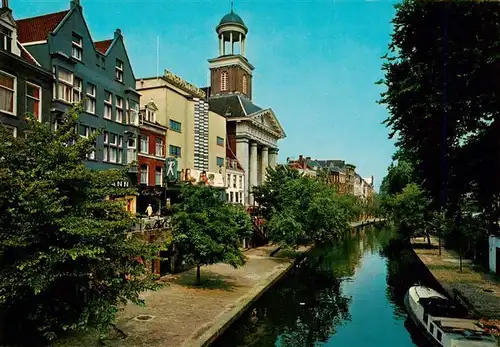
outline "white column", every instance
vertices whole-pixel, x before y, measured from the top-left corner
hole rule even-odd
[[[245,48],[246,38],[243,38],[242,40],[241,47],[242,51],[242,55],[245,56]]]
[[[234,33],[230,32],[230,42],[231,50],[231,54],[234,55],[234,45],[233,38],[233,34]]]
[[[242,35],[243,34],[239,33],[239,41],[238,39],[239,45],[239,54],[242,54]]]
[[[269,166],[269,158],[268,147],[263,147],[262,150],[261,169],[261,179],[262,185],[265,181],[266,175],[268,164]]]
[[[276,149],[271,149],[269,152],[269,166],[273,168],[276,167],[277,162],[278,150],[278,149],[274,148]]]
[[[258,162],[257,143],[252,141],[250,145],[250,181],[249,190],[251,198],[249,202],[252,206],[254,200],[253,198],[252,191],[254,186],[257,186],[258,182],[257,181],[257,170]]]
[[[220,34],[219,39],[219,56],[223,55],[223,45],[224,43],[223,38],[223,34]]]
[[[248,191],[249,183],[249,143],[248,139],[244,138],[238,138],[236,141],[236,155],[238,160],[244,171],[244,197],[243,197],[245,204],[249,204],[249,189]]]

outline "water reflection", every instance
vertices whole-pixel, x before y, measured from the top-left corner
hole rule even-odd
[[[362,346],[369,342],[371,346],[397,345],[401,347],[421,345],[418,341],[412,339],[405,327],[406,314],[403,307],[403,298],[407,288],[415,282],[411,253],[405,253],[402,244],[393,240],[394,234],[390,229],[367,229],[352,234],[335,247],[319,247],[315,249],[277,285],[261,297],[253,307],[228,329],[212,346],[278,346],[295,347],[318,346]]]

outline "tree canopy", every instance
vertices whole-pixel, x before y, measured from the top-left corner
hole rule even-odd
[[[125,210],[123,203],[109,198],[136,194],[133,189],[117,188],[114,183],[126,179],[125,172],[117,170],[95,171],[87,169],[82,160],[94,149],[93,143],[99,134],[92,135],[88,138],[79,137],[77,130],[79,107],[69,110],[54,133],[47,124],[42,124],[32,118],[27,119],[26,136],[12,137],[12,133],[0,127],[0,243],[0,320],[2,324],[2,343],[36,345],[44,340],[51,340],[67,332],[84,330],[90,327],[104,328],[113,321],[119,306],[129,301],[140,303],[139,292],[157,287],[146,272],[145,267],[136,260],[139,256],[146,260],[154,257],[156,250],[154,246],[126,236],[135,219]]]
[[[266,228],[270,241],[277,243],[284,247],[294,248],[304,245],[333,242],[350,229],[349,222],[359,218],[360,207],[355,198],[348,196],[339,196],[333,188],[324,183],[301,174],[295,169],[282,166],[274,168],[269,168],[265,184],[254,188],[254,196],[266,220]]]
[[[390,114],[385,123],[391,130],[390,137],[396,138],[398,148],[402,149],[415,170],[417,182],[429,193],[433,208],[454,208],[465,193],[472,190],[477,194],[485,207],[493,208],[500,192],[500,183],[496,178],[500,173],[498,131],[500,126],[499,81],[495,77],[499,73],[500,17],[500,2],[405,0],[396,6],[396,12],[393,22],[394,29],[383,67],[386,77],[380,82],[388,88],[382,95],[381,103],[387,105]],[[481,169],[487,166],[488,170]]]
[[[245,258],[240,248],[243,239],[252,235],[253,228],[250,218],[242,207],[230,204],[222,199],[221,191],[211,186],[186,184],[181,191],[181,203],[173,205],[173,242],[178,251],[182,254],[185,260],[197,266],[197,283],[200,284],[200,266],[222,262],[236,267],[244,264]]]

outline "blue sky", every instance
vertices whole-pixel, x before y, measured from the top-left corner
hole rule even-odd
[[[288,137],[280,143],[280,161],[301,154],[319,159],[343,159],[356,165],[361,176],[374,175],[377,188],[385,173],[394,149],[393,142],[387,138],[388,131],[381,123],[387,116],[387,110],[376,103],[382,88],[373,84],[382,77],[380,57],[386,52],[391,32],[390,21],[394,13],[392,1],[365,1],[343,0],[332,1],[252,0],[241,1],[235,0],[234,11],[242,17],[249,29],[246,47],[247,57],[254,66],[253,99],[256,104],[273,109],[284,127]],[[116,28],[122,30],[136,77],[152,76],[156,74],[156,40],[160,36],[160,71],[166,68],[197,86],[206,86],[208,79],[208,59],[217,56],[218,44],[215,28],[221,17],[230,10],[230,0],[164,1],[132,0],[80,0],[94,40],[111,39]],[[70,0],[16,0],[9,2],[17,19],[68,9]]]

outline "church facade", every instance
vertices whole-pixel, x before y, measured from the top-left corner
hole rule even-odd
[[[228,153],[233,154],[227,160],[236,160],[244,172],[243,201],[246,205],[251,205],[255,202],[252,193],[252,187],[260,185],[265,181],[266,172],[268,167],[273,167],[277,164],[279,147],[277,142],[286,136],[285,132],[277,117],[271,108],[264,108],[256,105],[253,101],[252,96],[253,86],[252,81],[254,68],[247,59],[245,48],[248,29],[241,17],[232,11],[224,16],[216,28],[219,46],[219,56],[208,60],[209,64],[211,86],[207,88],[209,105],[210,109],[226,118],[227,140]]]

